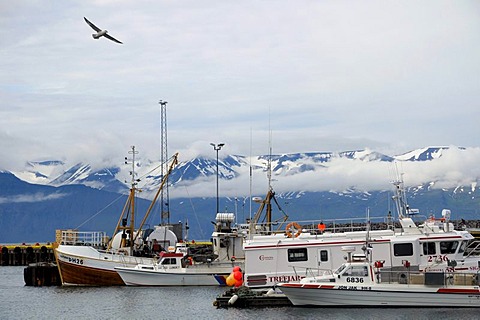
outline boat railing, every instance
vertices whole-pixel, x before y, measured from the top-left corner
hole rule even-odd
[[[374,274],[374,281],[378,283],[389,284],[414,285],[420,285],[446,287],[455,286],[476,286],[480,285],[480,273],[444,272],[426,272],[407,270],[387,270],[379,269]],[[330,270],[318,268],[295,266],[291,266],[297,279],[306,278],[306,277],[316,279],[322,277],[327,278],[333,278],[334,272]]]
[[[381,230],[392,229],[397,226],[387,217],[384,216],[380,217],[371,217],[367,222],[367,218],[347,218],[329,219],[307,220],[296,220],[295,222],[300,225],[303,233],[319,234],[327,232],[333,233],[337,233],[357,231],[366,231],[368,227],[368,222],[370,222],[370,228],[376,230]],[[271,234],[281,234],[286,232],[286,228],[289,224],[282,222],[273,222],[269,225],[260,223],[253,226],[255,228],[251,232],[258,235]]]
[[[106,247],[108,241],[108,237],[105,232],[94,231],[90,231],[84,232],[86,231],[66,230],[60,230],[61,234],[59,240],[57,236],[57,242],[63,245],[92,246],[98,248],[102,248]]]
[[[290,266],[293,270],[297,278],[310,277],[314,278],[318,277],[327,276],[333,275],[333,271],[330,269],[325,269],[308,267],[296,266]]]
[[[441,286],[475,286],[480,284],[479,279],[479,274],[477,273],[444,272],[425,272],[404,270],[402,271],[393,271],[379,270],[376,274],[376,281],[380,283],[393,283],[397,284],[414,285]]]
[[[154,260],[150,257],[135,256],[126,254],[118,251],[114,252],[111,249],[110,253],[113,253],[117,255],[120,262],[123,266],[140,265],[138,264],[148,265],[152,265],[152,266],[158,262],[158,260],[154,258]]]
[[[471,256],[476,256],[480,255],[480,240],[476,239],[470,241],[465,249],[465,258],[467,258]]]

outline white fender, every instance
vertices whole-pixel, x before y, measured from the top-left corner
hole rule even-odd
[[[233,305],[238,299],[238,295],[236,294],[234,295],[229,299],[228,304],[229,305]]]

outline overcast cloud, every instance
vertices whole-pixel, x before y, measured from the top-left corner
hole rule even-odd
[[[159,159],[159,99],[167,101],[169,152],[180,151],[181,161],[202,153],[214,157],[210,142],[225,142],[224,154],[267,154],[271,129],[273,153],[339,151],[368,148],[389,154],[397,154],[427,146],[452,146],[478,147],[478,121],[480,114],[480,1],[326,1],[23,1],[0,1],[0,128],[1,168],[13,170],[28,160],[61,159],[98,164],[123,157],[132,145],[152,159]],[[120,45],[106,39],[93,40],[92,31],[83,20],[84,16],[124,43]]]

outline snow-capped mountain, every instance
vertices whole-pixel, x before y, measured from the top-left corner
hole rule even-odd
[[[358,218],[364,216],[367,208],[372,216],[383,217],[393,209],[391,180],[405,173],[408,200],[412,208],[418,208],[423,215],[438,214],[445,208],[451,209],[455,219],[480,219],[480,192],[477,187],[480,174],[478,163],[480,148],[429,147],[398,155],[389,156],[370,150],[347,151],[338,153],[318,152],[253,156],[232,155],[219,159],[218,172],[221,185],[220,206],[222,212],[235,212],[239,222],[244,221],[250,215],[248,201],[255,196],[264,196],[267,190],[268,163],[271,165],[271,178],[278,205],[295,221],[318,219]],[[0,171],[0,242],[51,241],[54,237],[55,229],[78,228],[85,230],[110,231],[122,210],[125,197],[118,194],[126,192],[131,181],[132,163],[97,168],[85,163],[70,164],[66,161],[31,162],[26,164],[24,170],[16,172]],[[192,159],[183,159],[179,162],[170,176],[169,185],[173,187],[168,205],[174,221],[189,221],[191,239],[208,239],[212,221],[215,216],[215,180],[217,172],[216,159],[200,157]],[[137,201],[139,212],[144,212],[149,205],[152,193],[157,190],[160,183],[159,162],[141,158],[140,153],[135,166],[135,180],[140,180],[139,186],[143,191]],[[248,189],[250,174],[263,184],[249,196]],[[177,195],[183,189],[188,189],[187,193]],[[387,173],[397,170],[393,176]],[[257,205],[250,208],[255,212]]]
[[[442,152],[443,150],[447,150],[450,148],[446,147],[438,148],[428,147],[426,148],[414,150],[398,156],[394,159],[401,161],[424,161],[437,159],[442,156]],[[460,147],[458,147],[458,150],[466,150],[466,148]]]
[[[405,163],[433,161],[439,159],[447,151],[467,152],[468,148],[444,147],[429,147],[398,155],[390,156],[370,150],[347,151],[338,153],[326,152],[316,152],[273,155],[263,155],[251,157],[239,155],[230,155],[219,160],[218,167],[219,180],[232,180],[250,173],[250,167],[252,172],[265,172],[270,161],[273,176],[277,179],[328,168],[336,160],[350,160],[341,164],[348,170],[347,166],[352,166],[356,163],[370,163],[375,164],[396,162]],[[19,179],[34,184],[57,186],[74,185],[78,184],[102,190],[120,193],[128,190],[132,171],[131,164],[127,164],[94,170],[89,164],[80,163],[71,165],[63,161],[53,161],[28,162],[23,171],[13,172]],[[192,159],[180,161],[173,171],[169,179],[170,185],[174,186],[187,182],[191,183],[196,181],[201,183],[210,177],[215,176],[217,171],[216,159],[199,157]],[[142,190],[147,191],[144,196],[148,197],[149,192],[157,188],[161,180],[160,169],[156,170],[160,165],[159,161],[141,160],[136,163],[136,178],[142,181]],[[475,183],[479,177],[473,175],[470,182]],[[435,183],[434,179],[430,181],[423,181]],[[447,187],[457,187],[457,185]]]

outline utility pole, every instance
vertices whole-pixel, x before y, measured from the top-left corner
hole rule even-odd
[[[162,179],[167,172],[167,162],[168,158],[167,145],[167,118],[166,109],[167,101],[159,100],[160,108],[160,114],[161,134],[160,138],[161,148],[160,153],[161,173]],[[160,197],[160,207],[161,223],[165,225],[165,221],[170,224],[169,217],[170,219],[169,208],[168,178],[165,185],[165,188],[162,189]]]
[[[214,143],[210,143],[213,147],[216,152],[216,213],[219,213],[219,172],[218,161],[219,163],[218,157],[218,153],[225,144],[223,143],[216,144]]]

